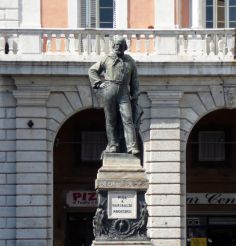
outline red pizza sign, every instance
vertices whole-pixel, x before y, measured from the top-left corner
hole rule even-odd
[[[97,207],[97,199],[96,192],[94,191],[69,191],[66,195],[66,204],[70,207]]]

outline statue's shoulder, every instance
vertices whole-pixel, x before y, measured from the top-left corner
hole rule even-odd
[[[125,59],[130,62],[135,63],[135,61],[130,55],[126,54],[125,55]]]

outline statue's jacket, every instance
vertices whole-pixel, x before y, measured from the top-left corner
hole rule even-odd
[[[123,58],[119,58],[115,53],[112,53],[104,57],[98,62],[91,66],[89,70],[89,77],[93,88],[96,88],[96,84],[100,84],[101,82],[101,74],[104,73],[105,82],[107,81],[111,83],[115,83],[121,85],[128,86],[129,88],[131,100],[134,99],[134,100],[138,98],[139,92],[139,85],[136,65],[135,62],[132,57],[126,54],[125,54]]]

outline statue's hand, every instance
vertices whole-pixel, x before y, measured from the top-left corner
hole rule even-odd
[[[93,87],[93,89],[100,89],[100,85],[103,83],[100,81],[98,82],[96,82]]]
[[[99,89],[102,89],[108,86],[107,85],[105,82],[103,82],[99,85]]]

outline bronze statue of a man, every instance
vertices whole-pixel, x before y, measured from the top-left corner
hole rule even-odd
[[[139,94],[139,84],[137,74],[137,70],[135,62],[130,56],[124,53],[127,48],[126,40],[120,36],[115,36],[112,47],[114,51],[89,68],[89,77],[93,88],[101,91],[106,121],[106,130],[108,142],[108,145],[105,152],[116,153],[120,151],[120,128],[119,124],[122,124],[123,128],[127,152],[135,155],[139,153],[137,145],[136,133],[132,113],[131,102],[136,106]],[[102,81],[101,76],[104,72],[105,81]]]

